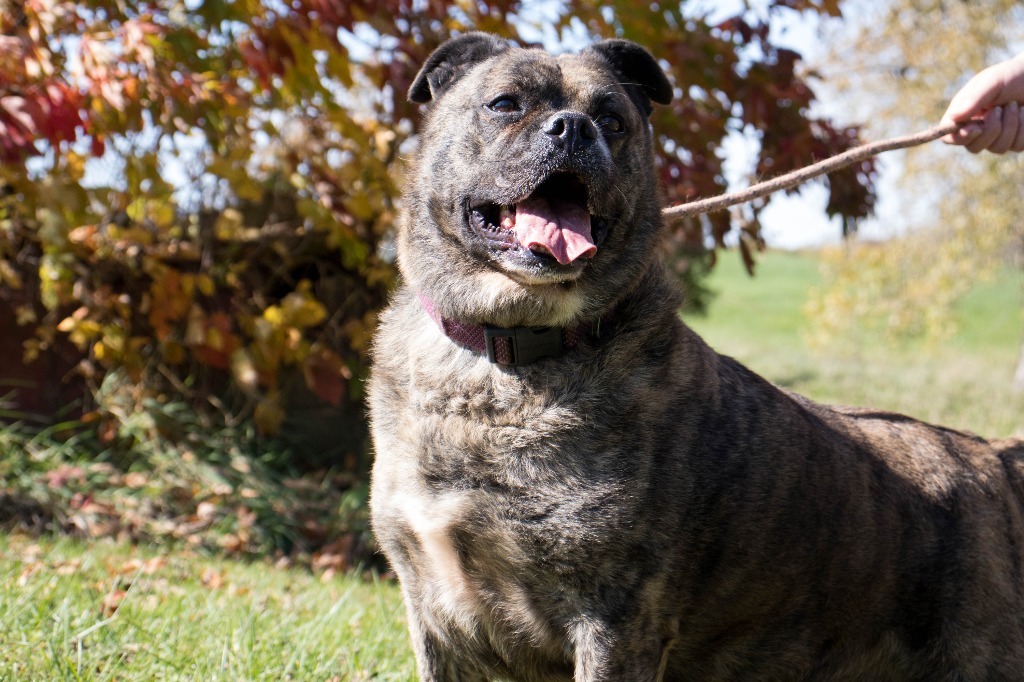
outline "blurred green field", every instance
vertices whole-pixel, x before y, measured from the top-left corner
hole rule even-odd
[[[815,322],[802,311],[810,290],[820,284],[818,261],[813,253],[769,252],[759,257],[756,277],[748,277],[736,253],[722,253],[708,285],[717,292],[707,317],[686,317],[686,321],[719,352],[734,357],[775,383],[824,403],[872,406],[992,437],[1024,433],[1024,396],[1012,392],[1012,379],[1024,330],[1024,273],[1006,267],[991,280],[979,282],[956,308],[957,333],[937,346],[909,340],[896,347],[881,340],[839,339],[825,348],[811,348],[806,339]]]

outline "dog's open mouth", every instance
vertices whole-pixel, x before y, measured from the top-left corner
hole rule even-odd
[[[553,257],[560,264],[567,265],[582,257],[591,258],[597,253],[591,216],[587,207],[587,187],[578,176],[566,173],[555,173],[548,178],[528,197],[512,205],[484,204],[469,207],[469,222],[472,229],[492,247],[501,250],[524,248],[538,255]]]

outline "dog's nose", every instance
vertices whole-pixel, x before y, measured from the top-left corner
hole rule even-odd
[[[584,150],[590,146],[598,139],[599,133],[594,123],[590,117],[584,114],[575,112],[560,112],[551,117],[547,122],[544,129],[544,133],[549,136],[556,145],[561,147],[570,154]]]

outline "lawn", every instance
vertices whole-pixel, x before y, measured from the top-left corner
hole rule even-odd
[[[34,538],[0,535],[0,681],[113,680],[294,680],[313,681],[414,680],[415,676],[397,585],[392,581],[375,581],[362,576],[312,575],[308,570],[202,556],[190,552],[137,548],[109,541],[85,543],[59,538]]]
[[[364,574],[332,575],[265,561],[244,562],[194,550],[145,548],[111,541],[82,542],[64,538],[0,535],[0,680],[413,680],[415,676],[397,584]],[[708,317],[688,320],[717,350],[736,357],[775,382],[824,402],[873,405],[989,435],[1010,435],[1024,428],[1024,398],[1009,391],[1019,345],[1024,276],[1007,270],[995,281],[980,283],[960,307],[961,331],[942,348],[908,344],[896,350],[880,344],[837,343],[825,350],[811,350],[804,339],[810,324],[802,312],[808,290],[818,282],[817,264],[812,256],[770,252],[760,259],[757,278],[747,278],[735,254],[724,254],[710,284],[720,292]]]
[[[759,257],[756,277],[748,277],[736,254],[724,253],[708,284],[718,293],[707,318],[689,317],[686,321],[719,352],[734,357],[777,384],[824,403],[878,407],[992,437],[1024,434],[1024,396],[1012,392],[1012,379],[1024,330],[1024,273],[1006,268],[991,280],[979,282],[956,309],[957,333],[939,345],[909,340],[896,347],[881,340],[837,339],[826,348],[811,348],[806,339],[815,322],[802,312],[809,290],[820,282],[817,262],[812,255],[772,251]]]

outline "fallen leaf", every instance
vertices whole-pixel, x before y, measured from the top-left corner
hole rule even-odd
[[[159,570],[166,564],[166,560],[162,557],[155,557],[147,560],[143,560],[138,558],[133,558],[123,563],[120,567],[117,573],[124,576],[132,576],[140,574],[151,575],[155,573]]]
[[[196,511],[196,515],[200,521],[209,521],[216,517],[219,510],[219,506],[213,502],[207,501],[203,501],[197,505]]]
[[[252,528],[255,526],[259,516],[253,511],[243,506],[239,506],[236,511],[239,528],[247,529]]]
[[[147,476],[140,472],[130,472],[125,475],[123,481],[128,487],[135,488],[143,488],[148,484],[149,480]]]
[[[238,535],[228,534],[219,539],[218,544],[227,551],[231,553],[240,553],[245,549],[246,541]]]
[[[80,559],[74,559],[72,560],[59,562],[53,566],[55,573],[60,576],[67,576],[75,574],[80,569],[82,562]]]
[[[222,586],[224,577],[223,573],[218,571],[212,567],[208,567],[201,573],[201,583],[205,586],[211,589],[217,589]]]
[[[55,469],[48,471],[45,475],[48,487],[54,489],[65,487],[70,482],[81,483],[85,481],[85,470],[78,466],[62,465]]]
[[[112,616],[120,606],[127,595],[126,590],[114,590],[106,594],[101,605],[102,614],[106,617]]]
[[[43,569],[43,564],[40,562],[36,562],[23,569],[17,581],[17,585],[20,587],[25,587],[28,583],[31,576]]]

